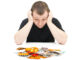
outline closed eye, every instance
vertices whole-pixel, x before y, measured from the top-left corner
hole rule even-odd
[[[39,19],[34,19],[37,20]]]

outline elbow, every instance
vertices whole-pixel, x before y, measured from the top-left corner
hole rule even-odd
[[[64,45],[66,44],[68,36],[66,34],[65,36],[59,43],[59,44]]]
[[[21,45],[22,44],[19,40],[17,35],[15,33],[14,38],[16,46],[17,45]]]
[[[59,42],[59,44],[64,45],[67,43],[65,42]]]

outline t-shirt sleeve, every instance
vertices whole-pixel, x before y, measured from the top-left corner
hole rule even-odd
[[[18,30],[19,30],[25,26],[28,21],[27,17],[26,19],[22,20],[22,21]]]
[[[52,21],[53,25],[54,24],[60,29],[65,32],[64,29],[63,30],[61,23],[57,20],[59,19],[53,18]]]

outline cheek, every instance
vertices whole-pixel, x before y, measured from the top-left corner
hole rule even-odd
[[[33,20],[33,21],[37,26],[38,22],[38,21]]]
[[[45,25],[47,22],[47,20],[43,21],[44,23]]]

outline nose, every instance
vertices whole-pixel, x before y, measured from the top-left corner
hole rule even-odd
[[[43,22],[39,21],[39,26],[43,24],[41,23]]]

